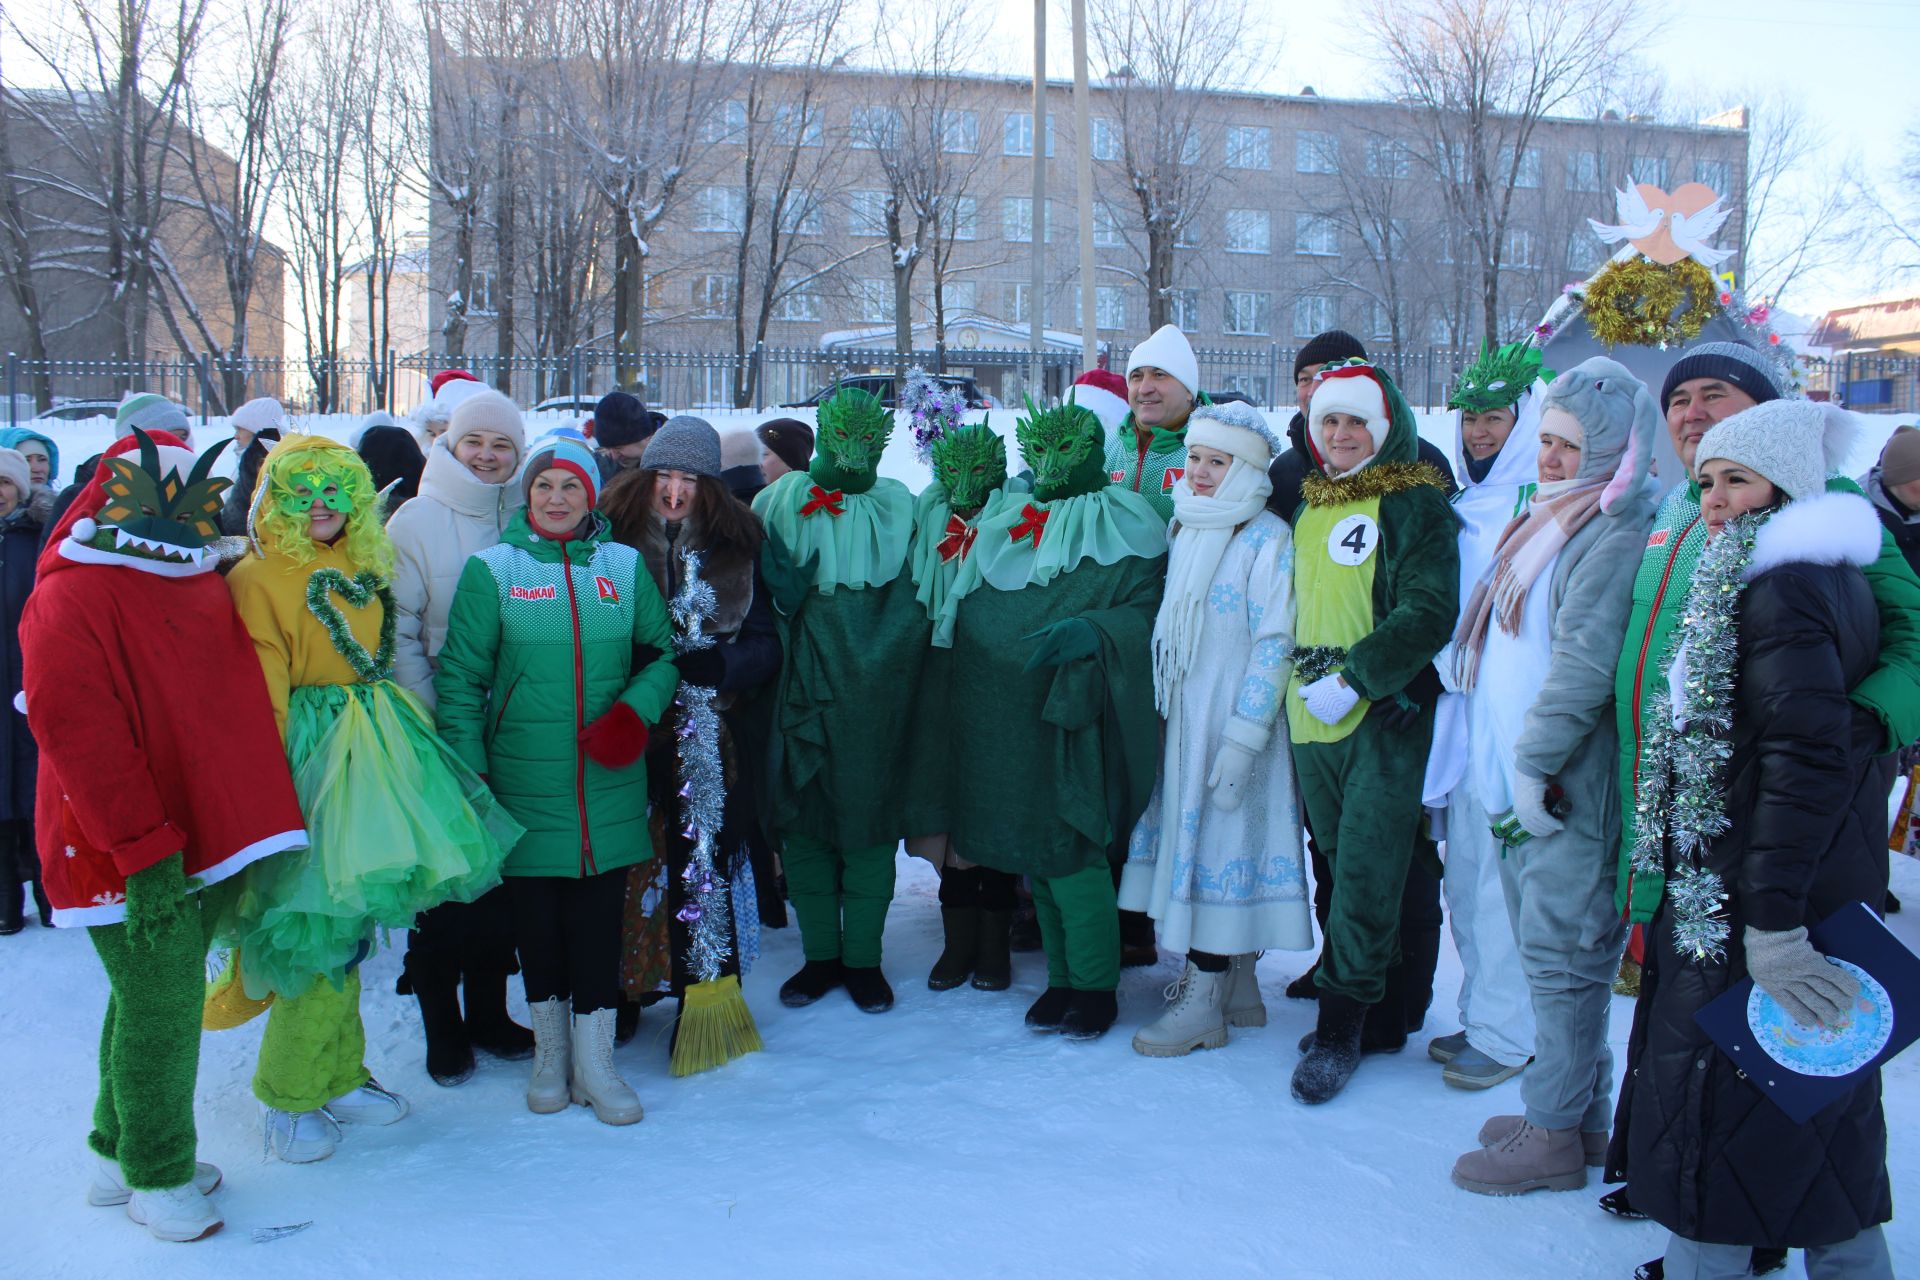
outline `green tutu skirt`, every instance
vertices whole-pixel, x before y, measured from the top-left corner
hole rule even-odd
[[[219,911],[214,941],[237,951],[244,989],[252,998],[299,996],[319,977],[339,986],[348,970],[368,954],[380,929],[410,929],[417,913],[447,901],[470,902],[500,882],[503,862],[524,831],[497,802],[485,783],[442,742],[421,702],[389,680],[371,684],[302,686],[291,690],[287,727],[287,756],[311,844],[258,861],[243,870]]]

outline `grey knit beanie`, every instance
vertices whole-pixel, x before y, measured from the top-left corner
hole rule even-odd
[[[1858,428],[1850,413],[1831,404],[1804,400],[1775,400],[1735,413],[1708,430],[1697,448],[1694,465],[1696,476],[1708,460],[1731,461],[1766,478],[1792,501],[1824,492],[1827,477],[1844,461]]]
[[[690,415],[676,415],[666,421],[648,441],[641,462],[642,469],[654,471],[675,471],[718,478],[722,470],[722,453],[719,434],[707,421]]]

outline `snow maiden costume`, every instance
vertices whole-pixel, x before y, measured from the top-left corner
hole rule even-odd
[[[218,448],[195,464],[175,436],[139,433],[115,443],[50,537],[20,625],[25,696],[39,749],[38,836],[56,926],[87,926],[112,987],[101,1036],[100,1087],[89,1144],[99,1161],[90,1203],[120,1204],[161,1239],[192,1240],[219,1228],[222,1219],[203,1195],[219,1182],[219,1170],[195,1162],[194,1092],[197,1073],[205,954],[200,890],[306,840],[291,778],[281,762],[270,701],[211,551],[224,480],[206,478]],[[249,762],[244,787],[219,782],[235,758]]]
[[[1340,1091],[1357,1067],[1366,1012],[1387,994],[1387,970],[1396,960],[1401,905],[1421,820],[1420,791],[1434,723],[1431,707],[1411,705],[1404,692],[1451,636],[1458,602],[1458,547],[1441,475],[1417,459],[1413,414],[1384,372],[1356,360],[1322,369],[1308,415],[1319,457],[1327,459],[1330,413],[1363,420],[1373,451],[1344,471],[1308,476],[1294,527],[1295,654],[1286,705],[1293,754],[1310,825],[1332,872],[1333,890],[1322,960],[1314,981],[1321,991],[1317,1027],[1293,1076],[1292,1093],[1302,1103],[1324,1103]]]
[[[1158,736],[1152,693],[1150,637],[1165,577],[1165,523],[1141,495],[1108,481],[1097,416],[1070,403],[1043,413],[1031,405],[1016,429],[1021,451],[1034,475],[1033,495],[1011,495],[977,523],[978,535],[935,621],[934,644],[953,649],[952,737],[955,744],[948,829],[956,854],[970,861],[1031,878],[1048,964],[1048,989],[1027,1012],[1028,1026],[1086,1039],[1104,1034],[1116,1017],[1120,941],[1112,866],[1151,795]]]
[[[1780,1007],[1771,1023],[1787,1041],[1845,1028],[1865,1003],[1857,981],[1815,952],[1804,929],[1853,900],[1880,909],[1887,885],[1886,798],[1891,778],[1882,722],[1853,695],[1877,668],[1878,607],[1864,570],[1883,554],[1882,530],[1864,497],[1828,491],[1826,478],[1851,432],[1837,410],[1807,401],[1774,401],[1736,413],[1708,430],[1697,449],[1696,469],[1722,458],[1770,481],[1785,504],[1737,516],[1712,535],[1692,572],[1675,641],[1657,658],[1664,694],[1642,756],[1634,871],[1664,875],[1666,890],[1649,925],[1645,965],[1607,1167],[1610,1178],[1625,1177],[1632,1206],[1669,1229],[1667,1274],[1717,1278],[1746,1274],[1750,1247],[1805,1248],[1808,1275],[1880,1280],[1893,1275],[1880,1226],[1892,1217],[1880,1075],[1873,1070],[1804,1124],[1793,1124],[1699,1028],[1694,1013],[1748,975]]]
[[[226,581],[262,669],[311,840],[310,849],[249,867],[216,926],[215,937],[235,950],[226,981],[237,977],[249,997],[274,996],[252,1088],[266,1112],[268,1147],[295,1164],[326,1158],[337,1140],[336,1123],[391,1123],[405,1114],[406,1103],[374,1084],[364,1064],[357,965],[376,942],[376,930],[409,928],[417,913],[447,900],[470,901],[499,882],[501,864],[521,829],[497,806],[484,782],[439,739],[425,706],[392,680],[395,614],[388,583],[394,561],[371,476],[356,452],[327,438],[294,435],[275,444],[263,467],[250,521],[255,553],[236,565]],[[331,543],[312,537],[312,510],[317,503],[345,518]]]
[[[893,428],[893,416],[872,394],[850,387],[830,398],[818,411],[817,455],[806,471],[781,475],[752,504],[767,530],[761,567],[785,622],[782,666],[775,700],[771,816],[802,938],[806,964],[781,987],[780,999],[789,1006],[808,1005],[844,983],[857,1006],[871,1013],[891,1008],[894,996],[880,968],[883,931],[895,884],[895,849],[904,832],[899,780],[904,761],[910,708],[924,645],[925,616],[913,598],[913,582],[906,570],[914,501],[903,483],[874,473]]]
[[[1579,447],[1579,467],[1571,479],[1540,482],[1524,515],[1508,524],[1483,573],[1470,589],[1444,671],[1467,696],[1471,714],[1471,794],[1455,810],[1474,830],[1449,829],[1449,857],[1461,835],[1490,836],[1485,855],[1503,887],[1505,919],[1530,991],[1536,1059],[1520,1083],[1525,1116],[1497,1116],[1483,1128],[1483,1146],[1461,1157],[1452,1173],[1455,1184],[1486,1195],[1584,1187],[1587,1163],[1599,1164],[1610,1115],[1614,1064],[1607,1043],[1610,986],[1624,941],[1624,923],[1612,903],[1612,873],[1619,830],[1611,709],[1613,652],[1631,605],[1631,581],[1655,508],[1655,490],[1647,475],[1653,442],[1663,426],[1656,399],[1623,365],[1595,356],[1559,376],[1545,392],[1536,432]],[[1564,813],[1548,802],[1550,789],[1564,798]],[[1504,839],[1490,834],[1503,818]]]
[[[1476,789],[1474,718],[1486,714],[1485,696],[1446,691],[1439,699],[1423,797],[1445,838],[1444,886],[1449,924],[1463,971],[1458,1003],[1461,1031],[1430,1043],[1429,1054],[1444,1063],[1446,1082],[1462,1088],[1490,1087],[1520,1072],[1535,1054],[1532,1002],[1518,955],[1499,870],[1503,846],[1486,818],[1511,808],[1503,784],[1487,797]],[[1463,371],[1447,402],[1459,414],[1510,410],[1515,420],[1499,451],[1484,463],[1473,461],[1466,447],[1461,419],[1456,417],[1456,464],[1461,486],[1451,505],[1462,526],[1458,535],[1460,600],[1465,601],[1489,566],[1500,538],[1514,520],[1524,517],[1536,486],[1539,415],[1550,371],[1542,370],[1539,349],[1526,342],[1483,349],[1480,357]],[[1438,656],[1435,666],[1445,672],[1454,659],[1451,647]]]
[[[1228,1025],[1259,1026],[1267,1021],[1253,965],[1258,951],[1311,949],[1313,934],[1301,843],[1301,821],[1284,723],[1275,729],[1290,668],[1294,606],[1292,595],[1293,550],[1288,525],[1264,506],[1272,485],[1267,472],[1278,442],[1257,409],[1232,403],[1196,407],[1186,426],[1186,448],[1217,451],[1233,459],[1217,490],[1204,497],[1193,493],[1190,464],[1176,484],[1167,583],[1152,636],[1156,705],[1167,721],[1157,786],[1132,835],[1118,896],[1121,909],[1144,911],[1156,920],[1162,945],[1188,958],[1170,1008],[1133,1038],[1134,1049],[1149,1056],[1173,1056],[1226,1044]]]

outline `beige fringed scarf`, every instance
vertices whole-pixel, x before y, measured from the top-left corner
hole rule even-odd
[[[1611,476],[1603,475],[1558,486],[1542,485],[1526,513],[1513,519],[1502,533],[1491,560],[1466,602],[1454,637],[1457,685],[1462,692],[1472,691],[1491,622],[1495,620],[1508,635],[1517,635],[1527,595],[1539,575],[1551,565],[1570,539],[1601,510],[1601,499]]]

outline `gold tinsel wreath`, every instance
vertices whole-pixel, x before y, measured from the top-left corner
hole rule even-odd
[[[1718,310],[1716,281],[1709,270],[1691,257],[1667,267],[1643,256],[1607,265],[1585,290],[1584,308],[1590,332],[1608,346],[1676,344],[1694,340]]]

